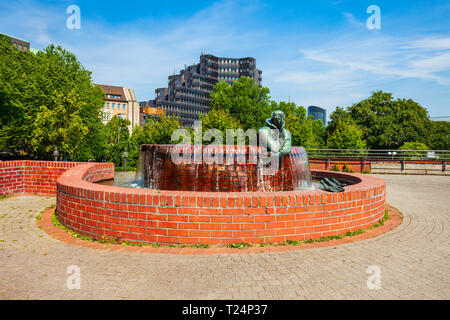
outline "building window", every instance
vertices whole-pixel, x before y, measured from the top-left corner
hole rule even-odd
[[[108,120],[108,122],[111,118],[111,113],[110,111],[107,111],[103,112],[103,120]]]
[[[127,109],[126,108],[126,106],[127,105],[123,104],[123,110]]]
[[[112,103],[112,107],[114,110],[115,107],[115,103]]]
[[[108,103],[110,102],[106,103],[106,107],[109,108],[110,107],[110,103]]]

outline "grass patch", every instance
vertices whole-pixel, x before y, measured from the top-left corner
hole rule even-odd
[[[244,249],[250,247],[251,245],[247,243],[243,242],[239,243],[234,243],[227,245],[227,247],[239,249]]]
[[[348,168],[347,164],[344,164],[343,168],[342,169],[343,172],[352,173],[355,171],[353,170],[349,167]]]
[[[0,201],[4,200],[13,196],[15,194],[9,194],[5,195],[0,195]]]
[[[40,221],[42,218],[42,214],[47,210],[55,208],[56,205],[54,204],[52,205],[47,207],[39,213],[36,217],[36,221]],[[52,218],[53,220],[53,217]]]
[[[190,246],[193,248],[207,248],[211,247],[207,244],[194,244]]]
[[[358,235],[364,233],[365,233],[366,230],[360,229],[356,231],[349,231],[344,235],[348,237],[349,237]]]
[[[183,244],[173,244],[171,245],[170,246],[170,247],[177,248],[183,248],[187,246]]]
[[[390,219],[390,215],[389,214],[388,209],[386,209],[383,218],[382,218],[374,225],[368,228],[369,229],[371,230],[377,227],[384,225],[385,222],[389,219]]]
[[[55,210],[51,218],[52,223],[57,227],[69,233],[75,238],[82,240],[85,240],[91,242],[97,242],[105,244],[114,244],[126,246],[136,246],[141,247],[148,246],[151,244],[145,243],[135,243],[118,239],[109,238],[105,235],[100,238],[102,239],[95,239],[89,236],[83,235],[72,230],[61,224],[57,217],[56,212]]]
[[[333,168],[332,166],[330,170],[333,171],[340,171],[340,169],[337,165],[333,165]]]

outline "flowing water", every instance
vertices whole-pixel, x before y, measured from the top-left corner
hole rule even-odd
[[[280,158],[276,169],[271,169],[261,161],[262,157],[258,150],[243,146],[226,146],[208,149],[209,146],[173,145],[142,145],[139,157],[135,180],[126,186],[165,190],[204,191],[221,192],[274,191],[284,191],[314,189],[306,151],[301,147],[293,147],[291,152],[286,158]],[[173,159],[175,154],[177,161]]]

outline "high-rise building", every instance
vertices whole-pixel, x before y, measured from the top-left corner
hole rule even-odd
[[[160,109],[166,110],[168,114],[174,114],[179,115],[181,123],[185,126],[192,126],[195,120],[198,120],[200,114],[207,114],[209,110],[210,100],[210,93],[215,85],[220,81],[224,81],[230,84],[236,81],[242,76],[253,78],[256,84],[261,85],[262,77],[262,71],[256,68],[256,59],[251,57],[239,58],[216,57],[215,55],[201,53],[199,64],[188,66],[178,74],[175,74],[168,77],[168,88],[159,88],[155,90],[156,99],[140,103],[141,107],[150,106]]]
[[[116,115],[120,118],[127,119],[131,122],[128,127],[130,134],[135,127],[140,125],[139,104],[132,89],[116,86],[96,84],[96,85],[101,87],[104,93],[105,93],[103,113],[103,123],[107,123],[112,117]]]
[[[309,106],[307,110],[308,110],[308,118],[311,114],[312,115],[314,120],[318,119],[322,121],[325,126],[327,123],[326,118],[327,120],[326,114],[326,110],[322,108],[315,106]]]

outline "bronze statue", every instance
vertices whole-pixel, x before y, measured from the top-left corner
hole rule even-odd
[[[284,113],[280,110],[272,111],[271,118],[266,119],[267,126],[261,128],[258,132],[258,145],[266,147],[271,154],[271,156],[283,156],[288,155],[291,151],[291,136],[290,131],[284,128],[285,122],[285,117]]]

